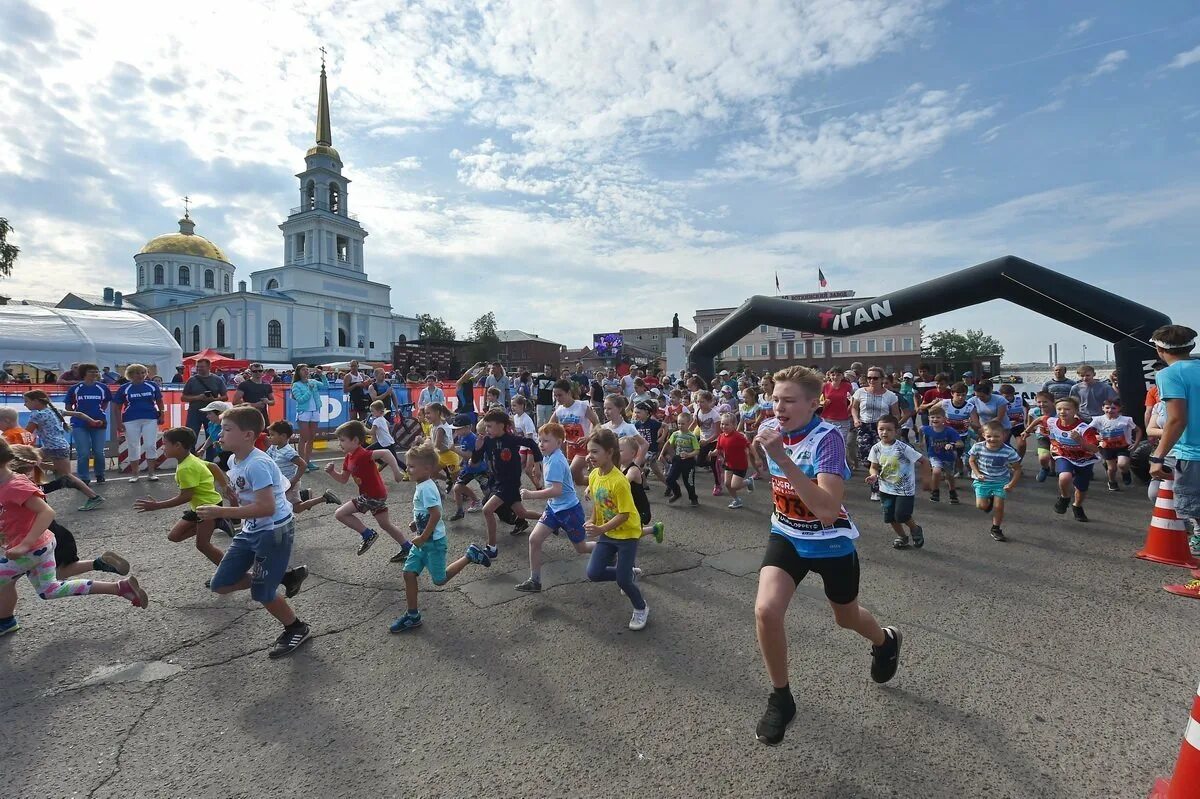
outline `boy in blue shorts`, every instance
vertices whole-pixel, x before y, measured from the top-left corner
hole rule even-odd
[[[885,414],[876,421],[879,439],[870,449],[868,457],[870,472],[865,480],[880,496],[884,522],[891,526],[895,535],[893,547],[897,549],[908,548],[910,541],[917,549],[924,546],[923,528],[914,521],[913,514],[917,482],[916,466],[926,457],[909,444],[898,439],[899,420],[890,414]]]
[[[1008,493],[1014,489],[1021,474],[1021,458],[1014,448],[1005,443],[1008,432],[1000,420],[993,420],[983,425],[982,430],[984,441],[974,444],[969,451],[968,460],[972,477],[975,481],[976,508],[992,514],[991,536],[994,540],[1002,542],[1007,540],[1002,530],[1005,503]]]
[[[879,684],[891,680],[897,672],[902,636],[894,627],[881,627],[870,612],[859,604],[859,562],[854,543],[859,534],[842,503],[846,479],[850,478],[842,435],[834,425],[814,415],[822,395],[823,378],[811,369],[795,366],[776,372],[773,396],[776,417],[761,423],[755,441],[766,455],[774,503],[770,533],[759,577],[755,609],[757,638],[773,690],[755,732],[759,741],[770,746],[780,744],[797,711],[790,689],[785,615],[798,584],[811,571],[821,575],[836,625],[854,631],[872,643],[871,678]]]
[[[542,563],[542,546],[549,536],[564,531],[578,553],[589,555],[595,547],[595,543],[586,541],[584,510],[578,498],[570,468],[562,449],[567,436],[564,427],[554,421],[540,427],[538,442],[543,458],[542,465],[545,488],[541,490],[522,489],[520,495],[522,500],[548,499],[546,508],[539,518],[529,538],[530,577],[515,587],[519,591],[532,593],[541,592],[540,570]]]
[[[945,411],[940,405],[934,405],[928,412],[929,424],[923,426],[921,433],[926,445],[926,452],[932,472],[930,501],[940,502],[940,486],[943,476],[947,482],[949,503],[953,505],[959,504],[954,473],[962,445],[959,433],[948,426]]]
[[[464,464],[457,474],[451,494],[456,501],[456,510],[449,520],[456,521],[463,519],[466,512],[478,512],[483,509],[478,498],[471,486],[471,482],[478,482],[485,490],[488,482],[487,467],[485,462],[472,463],[471,459],[475,450],[482,446],[483,426],[482,420],[478,425],[476,431],[472,431],[470,415],[464,413],[455,416],[452,423],[455,437],[454,449],[458,452]],[[464,505],[469,498],[470,504],[464,512]]]
[[[211,591],[222,594],[249,589],[253,599],[261,603],[285,628],[270,649],[267,656],[273,659],[289,654],[310,638],[310,627],[298,618],[285,598],[277,595],[279,585],[287,584],[289,596],[295,594],[308,571],[304,565],[288,571],[294,535],[292,508],[285,495],[289,484],[274,462],[263,452],[255,448],[255,442],[264,429],[264,415],[254,406],[238,406],[222,413],[221,446],[231,454],[228,476],[236,506],[202,505],[194,510],[200,520],[243,519],[242,529],[231,542],[210,582]]]
[[[423,620],[419,608],[417,579],[422,571],[428,571],[431,581],[438,586],[444,585],[470,563],[489,567],[491,562],[482,549],[474,544],[469,545],[464,556],[447,565],[447,535],[443,519],[440,492],[434,478],[439,469],[439,455],[430,443],[425,443],[409,450],[407,454],[407,463],[411,480],[415,483],[413,503],[414,520],[409,528],[415,535],[403,567],[407,610],[388,627],[392,633],[401,633],[423,625]]]

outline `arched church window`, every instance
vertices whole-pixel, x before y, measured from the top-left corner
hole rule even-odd
[[[267,327],[267,346],[273,348],[282,348],[282,332],[281,323],[276,320],[269,320]]]
[[[179,327],[175,327],[173,332],[173,336],[176,343],[182,346],[182,332]]]
[[[215,289],[215,276],[214,271],[206,268],[204,276],[204,287],[207,289]]]
[[[334,213],[339,213],[340,209],[340,190],[337,184],[330,184],[329,189],[329,198],[328,202],[330,211]]]
[[[165,276],[164,267],[160,264],[156,264],[154,267],[154,285],[163,285]]]
[[[226,346],[226,330],[224,320],[218,320],[216,323],[216,347],[221,348]]]
[[[197,352],[201,350],[200,343],[200,329],[198,325],[194,325],[192,331],[192,349]]]
[[[225,274],[223,278],[223,289],[225,293],[231,293],[231,277],[229,274]]]
[[[137,282],[139,288],[144,285],[145,281],[145,269],[144,265],[138,265],[138,273]]]
[[[265,288],[268,290],[276,290],[279,288],[279,284],[276,279],[272,278],[267,283]]]
[[[190,286],[190,268],[185,265],[179,267],[178,280],[179,285],[186,286]]]
[[[310,180],[306,187],[306,208],[309,210],[313,210],[316,206],[315,183]]]

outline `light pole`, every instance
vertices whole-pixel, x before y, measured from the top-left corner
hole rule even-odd
[[[1085,363],[1086,365],[1087,357],[1086,359],[1087,346],[1085,343],[1082,348],[1083,350],[1083,363]]]

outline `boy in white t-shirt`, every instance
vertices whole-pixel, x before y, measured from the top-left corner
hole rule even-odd
[[[319,497],[311,499],[309,490],[300,488],[300,482],[307,470],[307,464],[291,443],[293,432],[292,425],[284,419],[271,424],[267,430],[268,447],[266,453],[278,467],[288,483],[286,495],[296,514],[323,504],[341,505],[341,500],[331,491],[327,491]]]
[[[890,524],[896,535],[892,546],[897,549],[908,548],[910,541],[917,549],[924,546],[923,528],[914,521],[913,514],[917,484],[916,465],[925,461],[925,456],[918,450],[898,438],[899,420],[891,414],[884,414],[876,423],[879,439],[869,450],[868,457],[870,472],[866,479],[873,491],[879,494],[885,523]]]
[[[1141,431],[1131,417],[1121,415],[1121,407],[1119,399],[1110,399],[1103,403],[1103,415],[1093,418],[1092,426],[1099,434],[1100,452],[1106,471],[1109,491],[1119,491],[1118,469],[1126,486],[1131,485],[1130,452],[1141,440]]]

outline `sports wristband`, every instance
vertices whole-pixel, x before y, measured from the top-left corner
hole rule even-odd
[[[1165,464],[1165,457],[1150,456],[1148,459],[1150,463],[1155,464]]]

